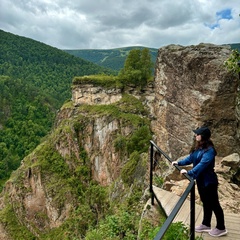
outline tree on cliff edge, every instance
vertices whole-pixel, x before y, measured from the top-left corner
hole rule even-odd
[[[142,50],[138,49],[134,49],[129,52],[128,56],[125,61],[124,66],[124,68],[120,71],[119,76],[119,77],[124,83],[128,83],[136,85],[141,87],[145,86],[152,75],[152,70],[153,64],[151,60],[151,56],[149,50],[150,49],[145,48]]]

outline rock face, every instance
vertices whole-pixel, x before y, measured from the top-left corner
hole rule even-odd
[[[113,88],[107,89],[101,86],[95,86],[92,84],[83,84],[79,85],[75,85],[72,89],[72,100],[75,106],[78,106],[82,104],[95,105],[106,105],[115,103],[122,99],[122,95],[123,93],[121,89],[119,88]],[[143,104],[153,112],[152,107],[153,107],[152,102],[154,101],[155,95],[154,84],[150,83],[144,88],[140,90],[142,91],[137,90],[135,86],[128,86],[126,90],[125,88],[125,93],[131,94],[132,95],[138,99],[142,99],[143,100]]]
[[[83,144],[84,148],[87,152],[89,157],[92,164],[92,171],[94,179],[103,185],[109,185],[118,177],[120,172],[121,160],[118,152],[116,152],[113,144],[115,134],[121,134],[126,135],[131,133],[131,128],[128,126],[123,127],[120,122],[116,119],[110,119],[103,117],[92,121],[86,128],[83,133],[85,137]]]
[[[50,196],[46,186],[47,183],[42,180],[41,169],[37,168],[30,168],[25,172],[25,176],[23,180],[23,183],[21,191],[12,181],[7,182],[6,189],[8,190],[10,202],[14,205],[18,202],[18,206],[14,206],[14,211],[15,209],[17,217],[23,222],[27,222],[29,225],[29,229],[36,235],[38,235],[36,228],[41,231],[45,231],[46,227],[54,228],[60,226],[65,219],[67,219],[70,213],[72,204],[70,203],[74,198],[68,198],[69,193],[66,193],[65,197],[70,201],[65,203],[63,207],[60,209],[56,206],[54,202]],[[29,189],[27,193],[23,190]]]
[[[87,85],[81,84],[83,85],[78,85],[73,88],[72,93],[72,99],[75,105],[84,104],[92,105],[101,104],[110,104],[114,103],[118,101],[122,98],[121,90],[119,89],[114,88],[110,89],[106,89],[102,87],[98,86],[94,86],[91,84],[85,84]]]
[[[125,155],[121,155],[115,150],[114,141],[117,135],[128,136],[132,134],[134,127],[128,123],[125,123],[118,119],[114,119],[107,116],[97,116],[88,119],[83,131],[81,134],[81,145],[86,151],[92,164],[92,173],[95,180],[103,185],[109,185],[119,176],[122,163],[127,161],[126,156]],[[122,99],[123,93],[120,89],[114,88],[107,90],[100,86],[94,86],[89,84],[87,85],[76,86],[72,89],[73,103],[74,106],[79,106],[84,104],[93,105],[94,103],[98,105],[107,105],[112,104]],[[143,105],[147,108],[151,108],[154,97],[154,92],[153,85],[149,84],[146,88],[142,89],[140,94],[133,86],[128,86],[125,92],[143,101]],[[74,116],[79,114],[76,110],[72,111],[62,109],[56,120],[56,125],[66,118],[74,118]],[[59,148],[59,151],[68,151],[64,148]],[[79,148],[76,145],[75,148]]]
[[[208,125],[212,131],[212,139],[220,156],[225,156],[234,152],[240,152],[240,145],[237,133],[238,120],[235,111],[237,92],[237,76],[230,75],[223,66],[224,61],[228,58],[231,52],[227,47],[218,46],[209,44],[202,44],[195,46],[185,47],[173,45],[161,48],[159,50],[155,71],[155,88],[154,115],[157,121],[152,121],[152,129],[156,136],[156,141],[159,146],[175,159],[183,155],[187,154],[192,143],[193,134],[192,130],[204,124]]]

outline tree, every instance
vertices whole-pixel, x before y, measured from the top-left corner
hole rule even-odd
[[[143,76],[143,78],[148,79],[150,78],[152,74],[152,70],[151,70],[153,66],[153,64],[151,60],[151,56],[149,51],[150,50],[146,48],[142,50],[140,62],[141,63],[141,67]]]
[[[145,48],[142,50],[138,49],[134,49],[130,51],[127,58],[126,59],[124,64],[124,68],[120,71],[119,76],[120,80],[126,83],[134,84],[136,86],[144,87],[147,83],[150,78],[151,78],[152,68],[153,65],[151,60],[151,56],[149,52],[149,49]]]
[[[230,56],[224,63],[224,64],[230,72],[231,71],[235,72],[239,74],[240,74],[240,54],[238,50],[236,49],[234,50],[232,50],[232,52]]]
[[[141,67],[140,62],[141,54],[141,50],[139,49],[133,49],[129,52],[128,56],[125,61],[124,66],[124,70],[126,71],[139,70]]]

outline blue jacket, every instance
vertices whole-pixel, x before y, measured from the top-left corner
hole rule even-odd
[[[182,166],[188,165],[193,163],[193,167],[189,172],[188,170],[188,174],[191,178],[196,179],[197,185],[201,187],[205,187],[209,185],[210,184],[218,184],[218,181],[216,173],[214,171],[215,161],[215,157],[216,153],[214,147],[210,147],[206,149],[200,149],[196,150],[185,158],[185,159],[179,161],[177,165]]]

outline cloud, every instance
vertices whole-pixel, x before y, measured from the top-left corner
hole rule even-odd
[[[220,44],[239,42],[239,36],[238,32],[240,27],[239,7],[237,1],[233,0],[214,0],[210,1],[206,0],[153,0],[149,1],[141,0],[100,0],[96,1],[90,0],[23,0],[19,1],[11,0],[1,0],[0,7],[0,29],[15,34],[31,38],[61,49],[105,49],[139,45],[149,47],[158,48],[164,45],[173,44],[190,45],[205,42]]]

